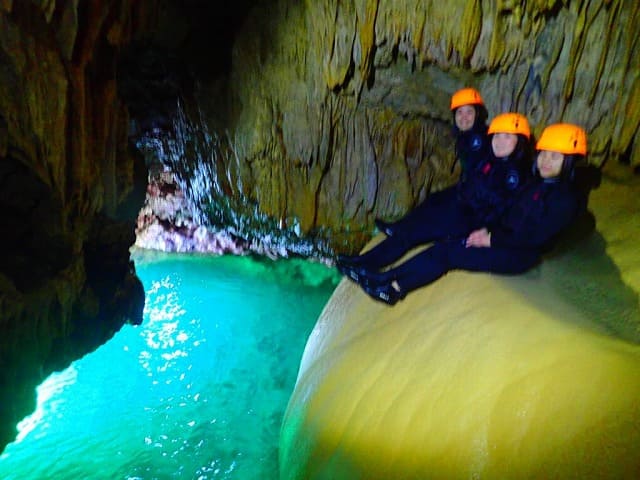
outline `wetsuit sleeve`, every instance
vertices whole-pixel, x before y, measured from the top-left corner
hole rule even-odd
[[[539,248],[547,246],[561,230],[571,223],[578,213],[578,197],[569,190],[565,190],[555,195],[551,195],[545,203],[545,207],[537,215],[530,217],[517,228],[509,228],[502,225],[495,227],[491,232],[491,247],[523,248]]]

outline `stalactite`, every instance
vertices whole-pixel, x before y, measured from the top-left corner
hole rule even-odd
[[[360,84],[357,88],[357,95],[360,96],[362,89],[369,80],[373,67],[375,48],[375,26],[378,9],[379,0],[368,0],[365,4],[365,10],[359,30],[359,38],[361,55],[360,72]]]
[[[640,77],[636,77],[630,88],[628,99],[623,115],[623,119],[620,132],[614,139],[613,148],[623,153],[634,141],[634,136],[637,136],[640,123]],[[633,165],[640,165],[640,157],[631,155],[630,162]],[[640,140],[636,139],[635,144],[635,151],[632,153],[637,154],[639,150]]]
[[[605,46],[602,50],[600,56],[597,69],[595,74],[594,79],[590,93],[588,97],[588,103],[592,105],[600,85],[600,80],[603,74],[606,62],[612,48],[611,41],[612,32],[615,31],[615,26],[619,19],[618,16],[620,5],[620,1],[612,1],[613,5],[609,6],[609,15],[605,31],[605,37],[603,43]]]
[[[481,32],[482,22],[482,8],[480,0],[473,0],[468,2],[467,3],[460,23],[465,27],[465,34],[459,46],[460,54],[464,64],[468,64],[475,50]]]
[[[453,0],[444,6],[439,0],[382,2],[378,0],[298,2],[278,0],[268,8],[259,4],[250,14],[235,43],[230,79],[232,148],[216,152],[217,163],[231,166],[237,176],[224,182],[242,184],[242,189],[230,185],[229,191],[241,191],[245,198],[257,202],[262,212],[273,215],[288,225],[298,222],[304,235],[321,230],[330,238],[351,230],[367,230],[376,216],[398,217],[429,190],[445,185],[452,179],[439,163],[450,164],[452,155],[446,126],[452,121],[446,100],[457,87],[471,84],[481,89],[491,115],[510,108],[529,115],[534,132],[539,133],[547,123],[561,120],[581,122],[588,130],[591,149],[590,161],[599,166],[607,159],[628,155],[637,132],[638,120],[632,97],[633,72],[638,69],[637,40],[631,27],[638,16],[638,6],[631,0],[596,1],[534,0],[523,2],[488,0]],[[406,145],[424,141],[421,162],[410,162],[397,137],[409,131]],[[369,172],[376,187],[356,185],[365,181],[352,173],[361,170]],[[418,131],[438,130],[440,137],[420,139]],[[422,128],[399,128],[417,121]],[[591,43],[606,33],[606,43]],[[368,198],[375,191],[375,202]],[[365,117],[368,123],[355,120]]]

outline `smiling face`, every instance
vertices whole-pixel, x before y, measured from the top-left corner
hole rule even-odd
[[[542,150],[538,152],[537,163],[537,167],[541,177],[544,178],[553,178],[559,176],[562,170],[564,156],[562,153],[546,150]]]
[[[458,129],[463,132],[470,130],[473,126],[475,121],[476,113],[476,108],[472,105],[462,105],[456,109],[455,114],[455,123]]]
[[[518,138],[516,134],[504,133],[495,133],[493,137],[491,142],[494,155],[498,158],[506,157],[513,153],[518,142]]]

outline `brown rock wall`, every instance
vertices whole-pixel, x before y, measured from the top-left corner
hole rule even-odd
[[[281,0],[255,6],[235,39],[228,92],[232,106],[223,131],[216,130],[225,109],[211,97],[217,90],[201,89],[200,96],[210,128],[231,143],[228,152],[222,151],[216,162],[238,179],[244,197],[258,203],[260,210],[287,225],[299,223],[304,233],[315,235],[320,230],[331,231],[333,247],[349,244],[361,245],[376,216],[397,217],[423,198],[429,188],[438,189],[456,180],[448,168],[452,160],[448,98],[460,86],[473,85],[481,89],[491,115],[510,109],[527,114],[537,134],[550,122],[567,121],[583,124],[589,133],[590,161],[596,165],[621,160],[633,166],[640,165],[636,138],[640,121],[638,76],[640,58],[634,26],[640,14],[640,6],[634,0],[513,2],[505,0],[406,1],[304,2]]]
[[[138,21],[145,15],[141,7],[122,2],[79,2],[70,0],[39,2],[0,2],[0,205],[3,215],[0,268],[0,448],[15,436],[15,425],[35,407],[35,388],[48,374],[100,345],[126,322],[141,322],[144,293],[129,257],[129,248],[134,242],[135,217],[145,195],[135,193],[141,173],[147,179],[139,155],[127,147],[128,113],[117,97],[115,68],[119,49],[142,24]]]
[[[506,0],[398,0],[238,1],[238,11],[204,1],[150,0],[136,2],[20,1],[0,0],[0,204],[4,216],[0,266],[0,445],[12,438],[15,423],[33,407],[35,385],[48,373],[98,345],[127,321],[139,321],[144,293],[127,254],[146,183],[145,159],[128,144],[129,131],[153,132],[148,144],[170,148],[172,171],[179,175],[187,197],[200,211],[188,218],[194,243],[213,245],[201,224],[232,227],[213,250],[232,251],[235,246],[275,255],[295,251],[310,255],[359,248],[369,239],[374,217],[397,218],[429,193],[454,182],[449,95],[464,84],[480,88],[491,114],[514,109],[528,115],[537,134],[548,123],[562,120],[580,123],[589,131],[591,162],[598,165],[619,160],[640,168],[640,60],[637,30],[640,6],[635,0],[536,0],[525,2]],[[183,72],[179,62],[163,64],[157,56],[129,58],[147,83],[117,84],[120,54],[135,35],[158,23],[163,26],[152,36],[187,63]],[[132,122],[119,96],[127,97],[137,122]],[[180,90],[192,80],[195,95]]]

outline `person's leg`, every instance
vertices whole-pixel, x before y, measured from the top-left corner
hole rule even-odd
[[[447,239],[450,241],[454,239],[462,242],[470,230],[472,222],[460,205],[456,202],[435,202],[423,208],[417,213],[407,217],[403,220],[402,228],[398,229],[394,235],[389,236],[365,253],[355,256],[338,255],[338,263],[346,266],[362,268],[373,271],[378,270],[396,261],[412,248],[437,240]]]
[[[405,232],[415,224],[417,219],[425,220],[429,218],[431,214],[430,212],[432,208],[450,203],[455,202],[457,197],[456,186],[454,185],[443,190],[430,194],[426,199],[411,210],[403,217],[394,222],[386,222],[380,219],[375,220],[376,227],[388,236],[392,236],[400,232]]]
[[[451,270],[455,269],[482,272],[490,272],[504,274],[519,274],[528,270],[538,263],[540,258],[538,253],[526,250],[466,247],[460,242],[441,242],[436,244],[411,258],[397,267],[381,273],[369,275],[361,284],[366,292],[374,298],[390,304],[394,304],[410,292],[433,282]]]
[[[450,243],[437,243],[412,257],[396,267],[383,272],[369,273],[363,276],[359,282],[364,291],[373,298],[391,305],[404,298],[406,294],[418,288],[434,281],[448,271],[448,250]]]
[[[447,251],[448,255],[447,261],[449,270],[463,270],[479,272],[489,272],[501,274],[518,274],[523,273],[531,268],[539,262],[540,258],[539,253],[529,250],[519,249],[499,248],[465,247],[462,243],[454,242]]]
[[[398,289],[406,294],[416,289],[429,284],[436,280],[449,271],[449,251],[453,246],[453,242],[439,242],[412,257],[397,267],[385,273],[393,277]]]
[[[435,241],[444,242],[449,242],[458,240],[462,243],[469,233],[478,227],[477,223],[466,209],[459,202],[454,201],[445,203],[434,204],[427,208],[423,209],[421,217],[414,217],[412,225],[405,230],[397,232],[396,236],[403,236],[407,245],[418,245],[428,243]]]
[[[376,271],[394,262],[407,252],[411,247],[407,242],[405,236],[400,235],[386,238],[369,250],[359,255],[352,256],[338,255],[338,267],[346,267],[357,270],[361,270]],[[352,278],[357,281],[352,275],[347,275]]]
[[[370,250],[360,255],[354,256],[339,255],[337,265],[340,272],[357,282],[362,284],[362,278],[395,262],[410,250],[420,245],[429,243],[435,240],[444,241],[447,245],[456,242],[462,245],[467,235],[474,227],[473,221],[459,203],[455,202],[433,203],[420,211],[424,217],[416,215],[406,220],[402,230],[384,240]]]

